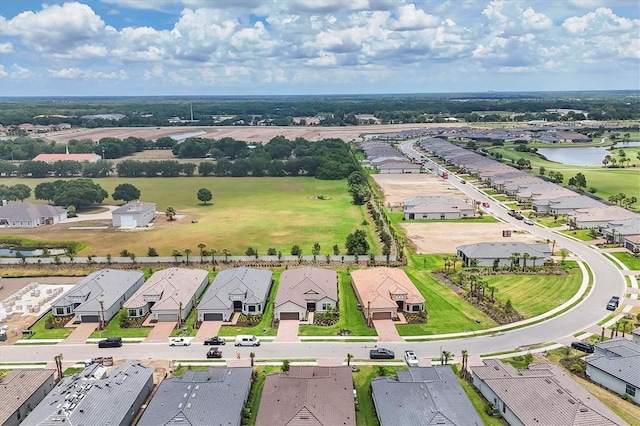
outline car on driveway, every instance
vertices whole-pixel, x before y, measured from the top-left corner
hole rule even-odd
[[[419,365],[419,361],[414,351],[412,350],[406,350],[404,356],[406,361],[409,366],[417,366]]]
[[[101,348],[106,348],[121,347],[123,343],[122,342],[122,338],[120,337],[109,337],[109,338],[102,340],[98,342],[98,347]]]
[[[169,343],[170,346],[187,346],[191,345],[191,339],[183,337],[172,337],[174,338],[170,338]]]
[[[213,337],[209,338],[208,338],[204,340],[204,345],[225,345],[226,343],[226,339],[218,336]]]
[[[531,219],[527,218],[525,218],[524,221],[525,224],[530,225],[534,225],[534,223]]]
[[[619,297],[617,296],[613,296],[608,303],[606,309],[609,310],[613,311],[617,309],[619,305]]]
[[[208,359],[211,358],[221,358],[222,356],[222,351],[219,350],[221,349],[216,348],[212,348],[207,352],[206,356]]]
[[[579,350],[586,353],[594,353],[595,349],[594,345],[591,344],[583,341],[575,341],[571,343],[571,348],[574,349]]]
[[[395,357],[395,353],[391,350],[384,348],[378,348],[370,350],[370,359],[394,359]]]

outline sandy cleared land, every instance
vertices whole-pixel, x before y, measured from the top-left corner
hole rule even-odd
[[[436,222],[426,221],[422,222],[401,223],[400,227],[404,230],[408,240],[417,253],[423,254],[436,253],[455,253],[457,246],[482,242],[520,242],[533,243],[538,241],[535,236],[526,231],[519,231],[511,224],[502,222],[492,223]],[[401,211],[402,199],[423,195],[438,195],[456,197],[469,203],[473,202],[467,196],[445,180],[433,174],[377,174],[372,177],[384,195],[386,204],[393,211]],[[502,236],[503,230],[512,230],[512,237],[506,237]],[[556,251],[561,247],[557,245]]]
[[[123,139],[130,136],[153,140],[162,137],[201,131],[207,132],[199,137],[218,139],[228,137],[248,142],[267,142],[275,136],[281,135],[291,140],[300,137],[311,141],[315,141],[327,138],[340,138],[347,142],[358,140],[365,134],[387,133],[401,130],[414,129],[421,129],[429,127],[461,127],[460,123],[439,123],[437,124],[410,124],[332,127],[308,126],[264,126],[239,126],[217,127],[192,126],[150,127],[127,127],[84,129],[76,128],[69,130],[49,133],[38,137],[66,144],[70,139],[90,139],[97,141],[104,137],[113,137]]]

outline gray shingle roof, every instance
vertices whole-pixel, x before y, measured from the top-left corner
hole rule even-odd
[[[42,426],[79,425],[117,425],[132,422],[133,416],[138,410],[153,388],[153,369],[143,364],[133,361],[128,361],[123,364],[113,368],[107,377],[103,377],[105,368],[94,363],[81,372],[64,378],[27,417],[21,425],[29,426],[34,425]]]
[[[244,303],[261,303],[265,302],[271,285],[272,271],[264,269],[259,269],[242,267],[228,269],[221,271],[216,277],[204,295],[197,308],[198,310],[225,309],[232,306],[232,302],[229,298],[229,294],[245,294]]]
[[[550,247],[546,244],[529,244],[521,242],[505,243],[499,243],[481,243],[458,246],[457,250],[463,253],[469,258],[486,258],[493,259],[500,258],[500,259],[509,258],[514,253],[518,253],[522,254],[527,253],[532,256],[536,256],[540,259],[548,257],[551,253]]]
[[[139,212],[145,211],[149,209],[156,209],[156,203],[144,202],[135,201],[127,203],[120,207],[112,211],[112,214],[141,213]]]
[[[188,304],[204,281],[208,279],[208,271],[199,269],[175,268],[168,268],[154,273],[123,305],[126,308],[135,308],[146,306],[148,302],[145,300],[145,296],[152,295],[156,295],[160,297],[153,306],[152,310],[166,310],[179,309],[181,302],[184,307]]]
[[[596,344],[596,354],[586,358],[587,365],[593,367],[636,387],[640,389],[640,345],[622,338],[614,339]]]
[[[434,367],[412,367],[405,371],[397,370],[397,378],[387,377],[379,377],[372,380],[371,384],[375,406],[381,426],[405,426],[441,424],[465,426],[470,425],[483,425],[481,420],[449,366],[438,366]]]
[[[488,386],[509,408],[518,419],[525,425],[586,425],[592,426],[627,425],[624,421],[567,375],[564,371],[552,364],[547,363],[531,364],[528,369],[518,370],[507,364],[502,363],[496,359],[483,360],[485,365],[473,368],[473,375],[484,382],[483,386]]]
[[[276,308],[289,301],[290,301],[305,309],[307,308],[307,301],[316,301],[326,297],[337,303],[338,297],[338,292],[337,288],[338,284],[337,273],[332,270],[322,268],[306,267],[291,269],[282,272],[275,303]]]
[[[0,383],[0,414],[0,424],[4,424],[44,383],[51,379],[53,385],[53,377],[56,370],[50,369],[17,369],[10,372],[4,377]]]
[[[43,204],[19,202],[12,202],[4,206],[0,206],[0,218],[11,220],[34,220],[45,217],[51,217],[66,213],[66,209],[59,207]]]
[[[129,289],[140,279],[144,277],[143,273],[139,271],[133,271],[109,269],[103,269],[92,273],[77,284],[69,291],[52,303],[52,307],[58,307],[69,306],[75,303],[74,297],[82,298],[82,303],[73,311],[78,312],[98,312],[101,310],[100,301],[103,301],[105,309],[111,306],[119,300],[124,294]]]
[[[240,425],[242,417],[242,409],[248,397],[251,384],[252,368],[248,367],[229,368],[225,367],[212,367],[208,370],[188,370],[183,377],[177,377],[166,379],[161,383],[136,426],[183,425],[199,426],[220,425]]]

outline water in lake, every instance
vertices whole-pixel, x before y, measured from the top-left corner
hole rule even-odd
[[[613,153],[607,149],[610,147],[578,147],[576,148],[538,148],[538,153],[544,156],[550,161],[571,165],[584,166],[602,166],[602,161],[606,155]],[[635,147],[640,146],[640,141],[631,141],[629,142],[618,142],[613,146],[615,149]]]

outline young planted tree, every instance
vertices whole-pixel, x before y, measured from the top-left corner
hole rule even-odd
[[[166,216],[169,221],[173,221],[175,218],[176,214],[177,214],[175,209],[172,207],[170,206],[166,208],[165,214]]]
[[[204,249],[206,248],[206,244],[202,243],[200,243],[199,242],[198,247],[200,251],[201,263],[204,263],[203,256],[204,258]]]
[[[192,252],[192,250],[187,248],[187,249],[184,250],[184,252],[186,256],[186,262],[188,266],[189,263],[189,256]]]

